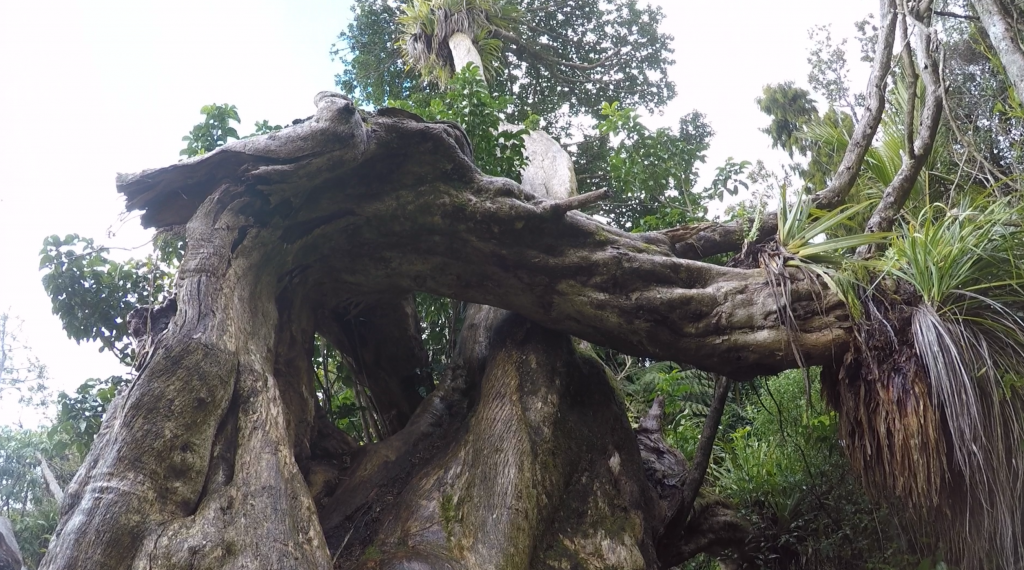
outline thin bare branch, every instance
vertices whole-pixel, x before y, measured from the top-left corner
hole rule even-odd
[[[930,18],[930,14],[918,15],[908,10],[908,23],[912,23],[915,29],[912,35],[915,39],[920,76],[924,86],[924,104],[920,116],[917,135],[913,137],[913,144],[906,150],[901,168],[887,188],[866,226],[866,232],[885,232],[891,230],[899,213],[905,204],[927,161],[934,145],[942,115],[942,89],[939,58],[935,55],[939,50],[939,41],[934,30],[925,24]],[[857,251],[859,256],[866,256],[874,251],[874,247],[866,246]],[[910,89],[916,94],[916,85],[910,85]],[[908,128],[913,128],[913,122],[908,122]]]
[[[683,494],[682,501],[676,515],[676,520],[684,524],[689,517],[701,486],[704,480],[727,399],[732,383],[731,379],[720,375],[717,380],[713,402],[709,408],[689,473],[683,487]]]
[[[609,190],[598,190],[575,196],[562,200],[550,202],[544,205],[543,208],[549,215],[557,217],[564,216],[567,212],[581,209],[598,203],[610,196]]]

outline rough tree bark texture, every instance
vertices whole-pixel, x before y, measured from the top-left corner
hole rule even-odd
[[[320,94],[314,118],[279,132],[232,143],[203,157],[118,179],[119,189],[147,227],[186,225],[188,249],[177,279],[176,310],[166,327],[148,332],[150,348],[135,382],[116,399],[85,463],[66,491],[59,525],[42,568],[343,568],[660,568],[701,550],[720,553],[743,527],[720,506],[701,506],[681,525],[678,495],[662,488],[686,479],[685,461],[669,461],[657,470],[650,459],[671,453],[635,436],[602,367],[577,355],[568,334],[631,354],[674,360],[740,379],[794,366],[790,344],[761,271],[724,268],[677,258],[665,236],[622,233],[505,180],[482,176],[458,144],[461,134],[449,125],[362,114],[338,94]],[[356,448],[316,410],[311,356],[314,332],[323,333],[348,359],[388,418],[390,438]],[[461,334],[454,365],[424,399],[423,351],[407,299],[417,290],[477,303]],[[843,354],[849,341],[848,317],[841,303],[814,284],[796,284],[791,309],[802,321],[794,342],[808,363],[826,363]]]
[[[1024,50],[1021,46],[1020,34],[1016,26],[1020,24],[1013,18],[1008,16],[998,0],[971,0],[973,5],[988,35],[1018,97],[1024,97]],[[1021,4],[1017,1],[1017,10]]]
[[[10,521],[5,517],[0,517],[0,570],[24,570],[23,561]]]

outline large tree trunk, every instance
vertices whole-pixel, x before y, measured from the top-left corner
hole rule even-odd
[[[990,40],[997,54],[1018,97],[1024,97],[1024,49],[1022,49],[1016,19],[1007,15],[999,0],[972,0],[973,5]],[[1016,10],[1021,8],[1018,1]]]
[[[678,361],[738,379],[794,367],[793,345],[808,363],[832,363],[850,342],[844,305],[812,283],[794,284],[790,310],[800,319],[800,331],[789,339],[762,272],[713,266],[676,258],[664,236],[621,233],[571,209],[589,199],[544,200],[507,180],[482,176],[458,144],[460,136],[451,126],[361,114],[341,95],[320,94],[312,120],[269,135],[232,143],[212,153],[165,168],[119,178],[118,187],[148,227],[186,225],[188,248],[177,281],[174,315],[166,328],[150,331],[151,348],[134,383],[116,399],[85,463],[65,493],[59,525],[42,568],[332,568],[667,568],[703,550],[723,557],[741,544],[744,527],[723,505],[703,504],[691,512],[674,486],[691,479],[685,460],[648,432],[638,440],[602,367],[577,353],[568,334],[628,353]],[[389,410],[389,438],[357,448],[316,410],[311,346],[317,331],[348,356],[381,410]],[[425,399],[417,388],[423,355],[407,301],[416,290],[489,306],[472,307],[462,331],[454,364]]]

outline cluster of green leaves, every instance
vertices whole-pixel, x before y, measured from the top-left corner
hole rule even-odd
[[[522,25],[514,30],[521,41],[514,45],[506,45],[503,54],[506,73],[494,83],[504,93],[515,93],[518,103],[529,106],[515,114],[516,120],[523,120],[532,111],[552,124],[564,107],[569,116],[597,116],[602,104],[609,101],[619,101],[624,107],[641,108],[654,112],[676,96],[675,84],[668,78],[668,69],[673,64],[671,44],[672,36],[659,31],[665,15],[658,4],[626,0],[563,0],[552,10],[548,0],[521,0],[516,3],[524,17]],[[557,64],[555,60],[596,67],[578,69]],[[594,66],[604,60],[613,65]]]
[[[866,568],[889,569],[915,568],[930,569],[934,567],[903,545],[895,515],[883,506],[870,503],[852,472],[838,439],[836,414],[825,409],[816,391],[811,403],[804,403],[804,378],[798,370],[734,386],[723,417],[704,491],[729,500],[752,525],[752,536],[747,548],[758,568],[770,569],[802,569],[849,570]],[[643,415],[656,394],[666,398],[664,427],[667,440],[690,458],[696,446],[714,390],[714,380],[705,374],[663,362],[644,364],[621,378],[620,385],[634,421]],[[682,566],[686,570],[718,568],[714,559],[701,557]],[[811,376],[817,388],[819,382],[815,371]]]
[[[598,135],[580,145],[582,164],[577,174],[586,181],[580,185],[586,190],[602,186],[611,191],[612,197],[598,205],[593,211],[609,220],[612,225],[634,231],[653,231],[706,220],[709,202],[736,195],[747,183],[740,177],[750,163],[729,161],[718,169],[711,185],[706,188],[698,188],[699,166],[706,161],[706,153],[714,133],[701,113],[693,111],[682,118],[676,131],[666,128],[652,130],[645,126],[634,109],[624,108],[616,102],[602,104],[601,114],[606,118],[597,125]]]
[[[792,81],[764,86],[762,94],[756,101],[761,111],[772,118],[770,124],[760,130],[771,138],[772,147],[784,150],[792,158],[798,155],[807,159],[806,165],[797,163],[790,166],[790,170],[803,179],[807,190],[816,191],[824,188],[841,160],[853,128],[853,119],[849,113],[839,111],[830,106],[824,115],[820,115],[808,90],[795,86]],[[825,132],[829,136],[820,136]]]
[[[816,394],[808,406],[803,402],[804,379],[799,371],[791,371],[775,377],[763,379],[751,388],[743,401],[736,403],[736,425],[721,432],[709,476],[710,487],[717,493],[731,500],[753,524],[753,538],[749,547],[760,567],[768,569],[843,569],[916,567],[920,559],[902,546],[892,513],[868,501],[851,471],[838,440],[836,414],[826,410]],[[815,373],[813,380],[816,388],[819,382]]]
[[[283,125],[271,125],[268,120],[264,119],[263,121],[257,122],[256,121],[254,131],[252,134],[245,138],[267,134],[283,129]]]
[[[89,379],[84,382],[71,394],[62,391],[57,395],[58,415],[48,432],[49,438],[56,453],[63,453],[69,449],[83,458],[91,446],[100,428],[108,407],[121,387],[127,385],[129,381],[122,376],[112,376],[105,379]]]
[[[423,293],[416,293],[416,302],[423,338],[424,346],[428,353],[430,359],[431,367],[435,377],[445,369],[453,353],[457,334],[461,327],[464,314],[464,304],[458,301]]]
[[[231,139],[240,139],[237,130],[230,124],[241,122],[236,106],[227,104],[211,104],[202,106],[200,111],[204,116],[204,120],[193,127],[188,135],[183,136],[182,141],[187,143],[186,147],[180,151],[179,155],[190,158],[208,153],[224,145]],[[255,123],[255,128],[253,133],[244,138],[266,134],[284,128],[280,125],[272,125],[266,120]]]
[[[422,82],[417,71],[409,68],[404,63],[399,40],[400,30],[396,25],[402,8],[400,3],[393,0],[357,0],[351,4],[352,18],[346,30],[339,34],[338,41],[332,45],[330,55],[342,63],[343,71],[335,76],[335,83],[340,90],[364,104],[375,106],[383,106],[389,101],[401,100],[430,87]]]
[[[364,437],[360,413],[368,411],[357,403],[355,394],[352,374],[341,354],[320,335],[315,335],[313,349],[313,360],[319,404],[330,421],[357,440],[362,441]]]
[[[135,356],[125,317],[138,306],[161,304],[169,295],[174,272],[182,251],[182,246],[177,243],[164,244],[154,253],[144,258],[117,261],[109,256],[109,249],[96,245],[93,239],[70,234],[62,238],[55,235],[45,238],[39,268],[46,272],[42,279],[43,286],[51,300],[54,314],[59,317],[68,336],[77,342],[95,341],[100,343],[100,351],[110,350],[123,364],[129,365]]]
[[[186,148],[181,150],[179,154],[186,157],[192,157],[211,152],[224,144],[230,139],[239,139],[238,133],[235,128],[231,126],[231,122],[241,122],[235,105],[221,104],[203,105],[200,112],[205,115],[205,120],[193,127],[189,134],[182,137],[182,141],[187,143]]]
[[[521,170],[525,164],[523,138],[529,132],[524,128],[502,128],[513,101],[508,97],[494,96],[474,65],[469,65],[449,79],[446,90],[439,94],[431,95],[425,93],[415,94],[405,101],[390,101],[389,105],[407,110],[417,114],[429,121],[452,121],[461,125],[472,143],[476,164],[484,173],[519,180]]]

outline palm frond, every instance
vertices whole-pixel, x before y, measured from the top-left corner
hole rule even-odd
[[[444,85],[456,71],[448,43],[449,39],[457,33],[462,33],[472,38],[483,62],[485,77],[492,77],[500,68],[501,42],[489,36],[488,32],[493,29],[511,30],[520,18],[520,8],[498,0],[412,0],[404,5],[403,12],[398,19],[400,30],[399,46],[408,65],[418,70],[424,79]]]

